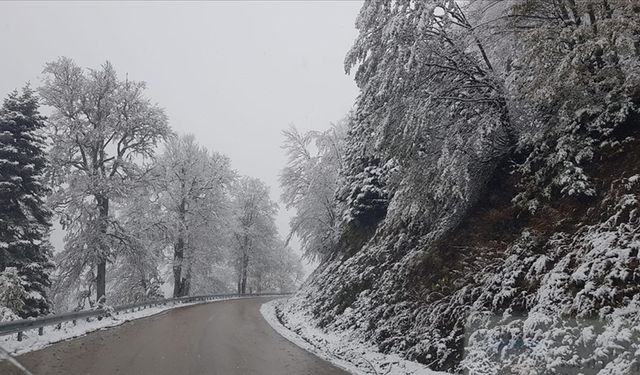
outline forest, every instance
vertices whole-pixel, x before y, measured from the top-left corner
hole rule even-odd
[[[270,198],[268,186],[258,179],[239,175],[232,167],[228,157],[200,146],[193,135],[179,135],[172,130],[164,110],[147,97],[145,82],[120,77],[108,61],[97,68],[81,68],[71,58],[62,57],[45,65],[41,86],[34,90],[28,85],[9,94],[0,108],[0,299],[0,321],[163,298],[218,293],[286,292],[295,289],[303,273],[300,259],[278,234],[275,222],[277,204]],[[64,249],[54,249],[49,240],[53,220],[59,221],[64,233]]]
[[[359,35],[345,58],[345,71],[353,73],[360,91],[352,112],[326,132],[287,132],[285,145],[290,159],[280,179],[286,191],[286,203],[297,210],[291,227],[302,239],[305,252],[321,262],[296,296],[278,306],[278,318],[294,331],[310,326],[373,346],[381,353],[396,354],[436,370],[475,374],[636,374],[640,366],[640,274],[638,252],[640,248],[640,154],[638,150],[640,90],[640,2],[620,0],[524,0],[502,1],[408,0],[365,0],[356,22]],[[384,363],[373,373],[388,373],[394,364]],[[295,318],[302,310],[312,323]]]

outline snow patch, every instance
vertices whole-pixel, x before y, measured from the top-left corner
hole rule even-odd
[[[301,311],[282,316],[281,311],[281,305],[286,299],[276,299],[262,305],[260,311],[267,322],[282,336],[293,343],[344,370],[357,375],[383,374],[388,375],[426,375],[445,374],[447,373],[434,371],[418,363],[405,360],[394,354],[384,354],[377,351],[371,345],[350,340],[346,335],[330,332],[325,332],[309,324],[311,319]]]

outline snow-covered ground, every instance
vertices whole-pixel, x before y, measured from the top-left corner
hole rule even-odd
[[[380,353],[372,346],[364,343],[351,340],[348,336],[329,332],[325,332],[310,324],[312,320],[301,311],[282,316],[280,308],[285,299],[278,299],[262,304],[261,312],[266,321],[281,335],[298,346],[330,362],[336,366],[356,375],[372,374],[379,375],[424,375],[447,374],[442,372],[435,372],[420,364],[403,359],[397,355],[391,355]]]
[[[22,341],[17,341],[17,334],[0,336],[0,344],[5,350],[13,355],[18,355],[41,349],[58,342],[85,335],[91,332],[112,327],[117,326],[126,322],[158,314],[174,308],[189,306],[197,304],[217,302],[231,299],[244,298],[242,297],[230,297],[208,301],[204,301],[189,303],[152,307],[137,311],[122,313],[101,319],[92,318],[88,321],[84,319],[78,320],[75,326],[72,322],[64,322],[59,330],[54,326],[50,326],[44,327],[43,335],[39,337],[37,329],[24,332]]]

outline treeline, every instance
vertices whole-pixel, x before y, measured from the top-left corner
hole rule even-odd
[[[240,176],[232,169],[229,158],[200,146],[192,135],[180,136],[174,133],[163,110],[145,97],[145,83],[119,78],[109,62],[96,69],[83,69],[67,57],[45,64],[43,83],[35,92],[28,86],[9,95],[0,110],[0,304],[5,319],[43,315],[50,312],[108,303],[113,304],[163,297],[163,284],[173,283],[172,296],[235,291],[239,293],[293,290],[302,273],[300,261],[279,237],[274,222],[277,206],[269,197],[268,187],[258,179]],[[52,220],[56,217],[65,231],[64,249],[55,253],[48,239]],[[47,117],[40,115],[40,104],[46,107]]]

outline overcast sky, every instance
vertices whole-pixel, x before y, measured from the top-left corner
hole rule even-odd
[[[147,81],[149,98],[166,109],[172,127],[179,133],[194,133],[198,142],[213,150],[228,155],[238,173],[260,178],[270,186],[273,198],[279,200],[278,174],[285,162],[280,131],[293,123],[301,130],[325,128],[345,115],[352,106],[358,91],[352,79],[344,74],[343,59],[357,34],[354,25],[361,1],[305,1],[115,2],[0,2],[0,43],[3,53],[0,63],[0,93],[1,97],[28,81],[38,86],[43,64],[60,56],[70,57],[83,67],[97,67],[106,60],[110,60],[120,75],[128,74],[130,79]],[[277,221],[282,236],[288,232],[288,214],[281,208]]]

